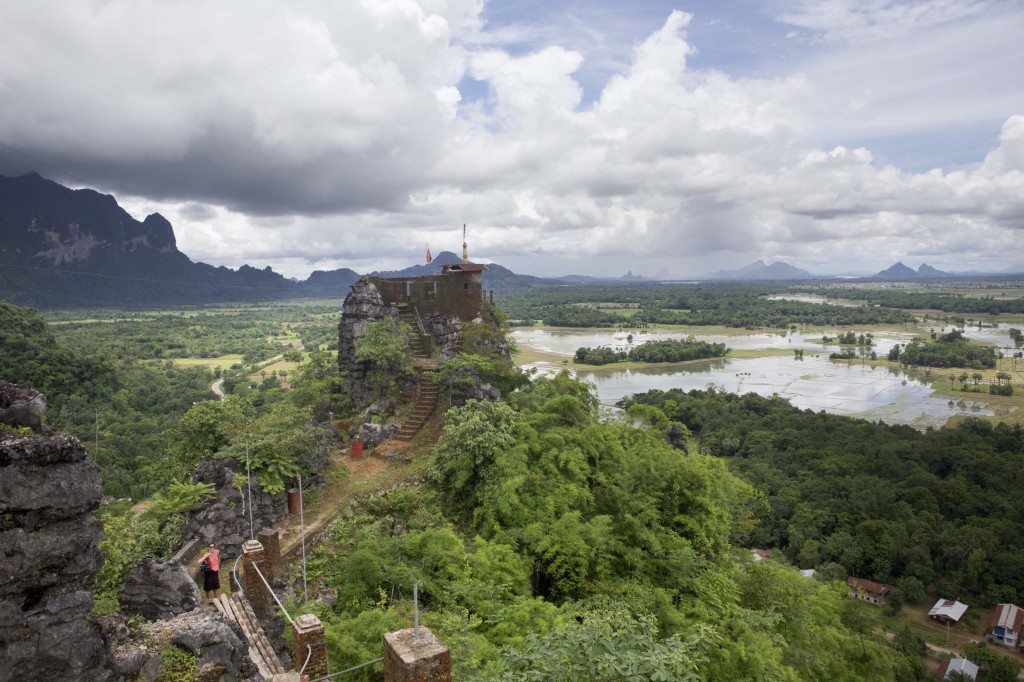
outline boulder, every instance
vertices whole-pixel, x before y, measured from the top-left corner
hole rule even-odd
[[[36,391],[13,384],[0,379],[0,423],[15,426],[22,426],[31,428],[38,431],[41,427],[42,417],[48,408],[44,396]]]
[[[196,608],[202,603],[199,588],[183,566],[175,563],[164,564],[147,557],[137,564],[129,574],[119,600],[123,613],[130,615],[140,615],[149,620],[166,620]]]
[[[169,619],[143,625],[143,630],[158,650],[168,644],[177,646],[198,657],[198,680],[218,680],[222,682],[239,682],[252,676],[251,665],[248,659],[248,644],[239,630],[215,611],[207,609],[197,609]]]
[[[400,430],[399,425],[395,424],[386,425],[370,423],[363,423],[360,427],[357,436],[363,442],[366,449],[371,449],[391,438]]]

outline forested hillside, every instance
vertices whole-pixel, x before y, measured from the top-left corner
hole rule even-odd
[[[816,581],[774,562],[753,563],[748,552],[732,549],[729,537],[753,533],[762,497],[712,456],[686,454],[668,445],[660,428],[638,428],[630,421],[601,421],[588,387],[563,376],[536,380],[500,403],[472,402],[446,413],[446,434],[435,449],[431,484],[417,493],[401,490],[359,505],[354,516],[339,522],[311,562],[316,590],[333,594],[330,606],[320,601],[314,607],[325,625],[334,665],[351,665],[375,656],[382,633],[407,623],[413,582],[428,610],[420,616],[451,648],[456,680],[815,680],[916,679],[921,666],[916,654],[885,643],[884,636],[865,621],[859,605],[843,600],[840,586]]]
[[[895,582],[916,593],[933,582],[942,595],[976,596],[971,603],[988,606],[1003,601],[1016,602],[1024,593],[1024,498],[1020,488],[1024,475],[1024,430],[1019,426],[995,425],[973,418],[960,425],[922,433],[906,426],[893,426],[829,414],[798,410],[783,399],[705,391],[674,391],[641,393],[628,402],[658,406],[669,418],[685,424],[700,440],[702,450],[727,462],[731,471],[764,493],[767,504],[760,512],[762,521],[740,539],[751,546],[780,548],[800,568],[832,567],[835,576],[855,575],[883,582]]]
[[[116,496],[143,497],[166,486],[170,473],[163,460],[167,447],[167,432],[195,402],[210,398],[211,370],[202,367],[147,366],[129,358],[115,358],[108,354],[83,352],[71,345],[58,342],[49,326],[36,311],[0,302],[0,378],[43,392],[49,404],[46,420],[50,425],[78,436],[87,445],[103,471],[106,493]]]

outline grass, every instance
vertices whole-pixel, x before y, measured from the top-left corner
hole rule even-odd
[[[203,366],[212,369],[219,367],[223,369],[230,369],[233,365],[243,363],[243,356],[240,354],[230,354],[214,358],[199,358],[195,357],[179,358],[172,358],[171,361],[176,365],[183,367]]]

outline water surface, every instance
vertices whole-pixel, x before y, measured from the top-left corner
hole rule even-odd
[[[981,400],[961,400],[951,404],[948,397],[935,395],[927,376],[919,377],[881,367],[871,367],[866,361],[834,362],[827,358],[838,346],[821,344],[821,335],[754,333],[739,335],[692,335],[699,340],[725,343],[729,348],[746,350],[803,349],[804,357],[801,361],[789,354],[755,358],[726,358],[679,364],[654,365],[631,369],[599,368],[577,371],[578,378],[592,383],[601,402],[609,406],[624,396],[653,389],[702,389],[710,385],[737,394],[753,392],[763,396],[780,395],[797,407],[894,423],[910,424],[916,427],[939,426],[956,414],[990,415],[994,412]],[[688,333],[666,332],[569,331],[523,330],[511,333],[517,344],[568,358],[581,346],[608,346],[618,349],[629,349],[627,334],[633,333],[633,345],[649,340],[687,337]],[[875,335],[875,352],[884,356],[894,343],[905,343],[915,336],[909,333],[886,332]],[[524,366],[543,372],[556,372],[562,369],[561,363],[539,362]],[[936,379],[944,376],[940,370],[934,370]]]

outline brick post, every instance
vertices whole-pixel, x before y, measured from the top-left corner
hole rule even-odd
[[[414,628],[384,634],[384,682],[451,682],[451,661],[449,649],[428,629],[421,626],[418,630],[418,637]]]
[[[257,562],[263,562],[265,558],[265,553],[263,545],[259,541],[251,540],[242,544],[243,560],[243,588],[246,597],[252,607],[255,614],[261,621],[269,618],[272,614],[270,603],[270,596],[253,564]]]
[[[297,617],[293,622],[295,670],[300,672],[309,655],[309,661],[305,668],[304,675],[308,675],[311,680],[329,674],[329,664],[327,655],[324,631],[324,627],[316,616],[311,614],[305,614]]]
[[[259,532],[257,535],[259,541],[263,546],[265,555],[260,567],[268,582],[274,577],[276,577],[280,564],[280,539],[279,530],[275,529],[267,529]]]

